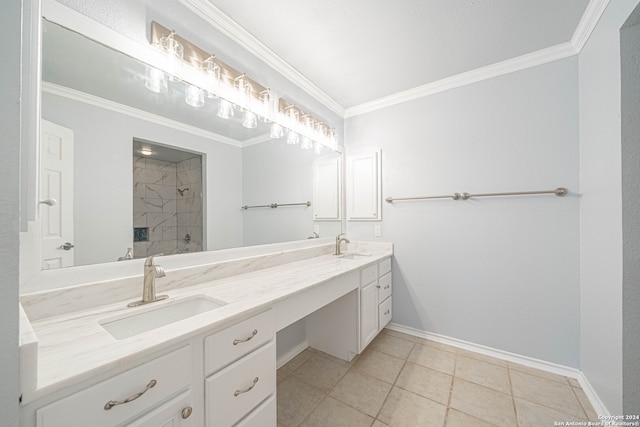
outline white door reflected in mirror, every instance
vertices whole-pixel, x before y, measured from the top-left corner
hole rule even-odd
[[[40,199],[56,200],[56,203],[40,205],[40,217],[42,269],[52,269],[74,265],[74,255],[73,244],[74,238],[73,215],[73,203],[74,169],[73,161],[74,145],[74,134],[72,130],[42,119],[41,129]]]

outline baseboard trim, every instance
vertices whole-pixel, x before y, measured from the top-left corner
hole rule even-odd
[[[448,345],[510,362],[519,364],[551,373],[575,379],[578,381],[597,414],[600,415],[610,415],[610,414],[582,371],[578,369],[534,358],[513,353],[478,344],[405,326],[394,323],[389,323],[385,328],[395,331]]]
[[[279,369],[294,358],[299,354],[309,347],[309,342],[305,339],[294,346],[285,353],[277,357],[276,364],[276,368]]]

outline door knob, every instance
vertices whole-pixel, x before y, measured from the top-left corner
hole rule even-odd
[[[73,243],[67,242],[66,243],[58,247],[58,249],[62,249],[67,251],[74,247]]]

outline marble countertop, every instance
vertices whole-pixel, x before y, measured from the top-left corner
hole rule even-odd
[[[129,300],[111,301],[91,308],[81,307],[74,311],[72,306],[63,314],[55,314],[48,317],[39,315],[37,319],[26,323],[31,327],[26,331],[33,340],[34,333],[38,343],[37,364],[37,377],[34,390],[23,390],[23,403],[27,403],[55,390],[61,389],[172,345],[206,332],[215,331],[269,307],[280,301],[298,294],[348,272],[367,266],[392,255],[394,249],[389,243],[354,245],[356,252],[368,255],[347,259],[325,254],[214,280],[198,281],[196,277],[191,279],[191,285],[158,291],[169,296],[167,300],[136,308],[127,307]],[[105,319],[147,310],[181,299],[201,295],[226,303],[222,307],[146,332],[128,338],[116,340],[98,324]],[[30,317],[29,307],[25,307],[26,315]],[[157,279],[158,286],[165,279]],[[46,293],[39,298],[46,301]],[[167,278],[173,273],[168,270]]]

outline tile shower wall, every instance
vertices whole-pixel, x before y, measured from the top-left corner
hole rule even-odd
[[[202,213],[203,209],[202,196],[202,162],[200,157],[197,157],[177,163],[177,186],[176,190],[177,198],[177,245],[178,253],[202,251],[203,247],[202,243],[203,229],[203,217]]]
[[[133,228],[148,228],[148,241],[133,242],[134,257],[139,258],[161,253],[170,254],[198,251],[202,250],[202,205],[201,190],[202,186],[201,159],[195,158],[176,163],[134,156],[133,161]]]

